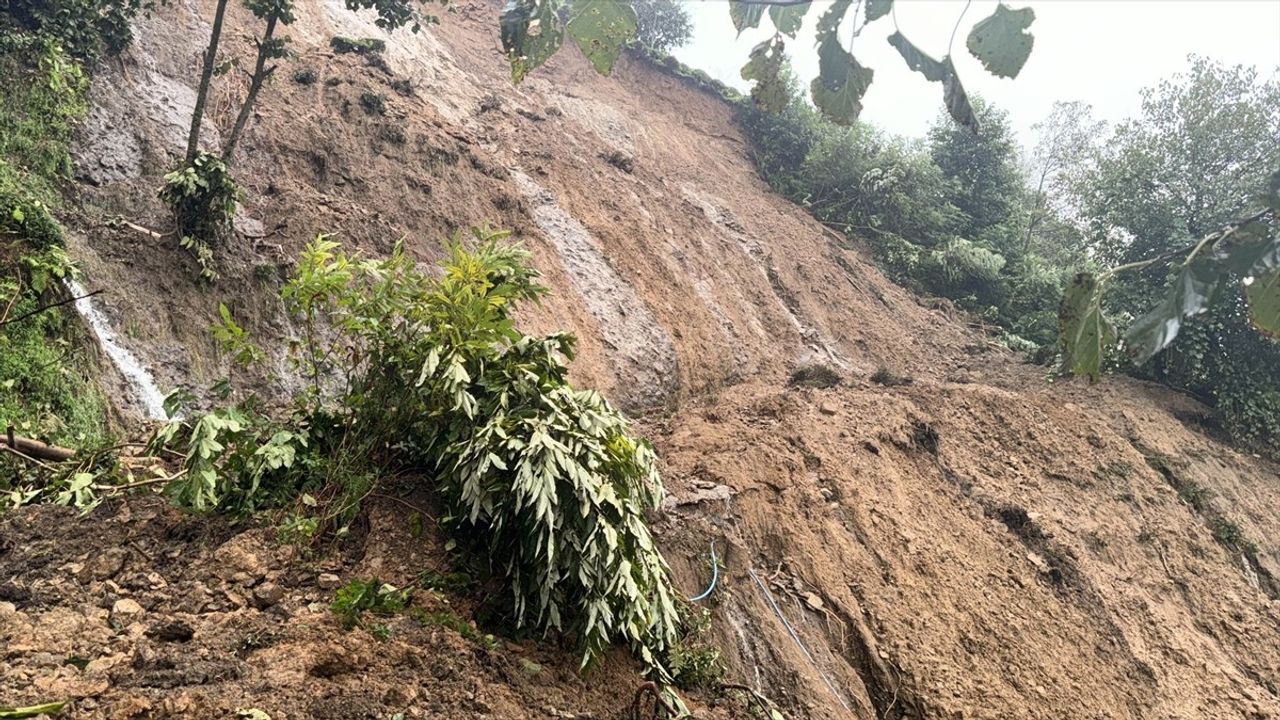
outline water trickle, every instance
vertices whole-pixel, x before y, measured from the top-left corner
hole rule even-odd
[[[158,388],[151,374],[128,349],[121,344],[107,319],[95,305],[93,298],[81,297],[87,294],[84,288],[74,279],[66,279],[66,286],[73,296],[79,298],[73,305],[92,330],[102,348],[131,388],[135,400],[148,419],[163,420],[167,417],[163,407],[164,396]]]

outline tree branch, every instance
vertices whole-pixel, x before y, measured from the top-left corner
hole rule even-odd
[[[105,290],[99,289],[80,296],[75,296],[39,307],[16,317],[0,322],[0,327],[17,322],[31,317],[47,310],[68,304],[103,293]]]

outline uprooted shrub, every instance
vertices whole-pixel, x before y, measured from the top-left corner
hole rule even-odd
[[[423,273],[399,247],[384,261],[350,257],[324,236],[309,245],[281,295],[305,336],[295,360],[311,388],[299,399],[297,416],[286,426],[241,409],[220,410],[169,426],[158,437],[159,444],[185,448],[187,473],[168,488],[181,503],[198,509],[252,507],[284,487],[296,494],[338,483],[340,496],[362,497],[379,471],[431,478],[449,512],[444,522],[472,549],[487,556],[494,573],[509,587],[509,614],[517,628],[568,632],[580,641],[585,666],[613,642],[624,642],[662,679],[670,678],[665,664],[679,627],[668,568],[654,544],[643,513],[658,506],[662,491],[651,446],[630,434],[626,420],[598,393],[573,388],[566,379],[575,344],[573,335],[526,336],[516,328],[511,315],[520,304],[545,295],[524,249],[499,243],[504,233],[478,232],[479,247],[471,252],[455,241],[441,276]],[[241,334],[227,330],[221,336],[243,346]]]
[[[191,163],[185,163],[166,175],[159,196],[173,213],[182,246],[192,253],[200,267],[200,274],[207,279],[216,279],[217,275],[213,251],[231,235],[240,189],[220,157],[206,152],[198,152]]]

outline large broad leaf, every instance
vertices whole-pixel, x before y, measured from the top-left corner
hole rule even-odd
[[[556,13],[561,4],[558,0],[508,0],[500,19],[500,36],[511,67],[513,82],[518,83],[532,70],[546,62],[561,46],[563,39],[563,31]]]
[[[944,102],[951,117],[959,124],[976,133],[980,130],[979,123],[949,55],[940,61],[923,52],[898,31],[888,37],[888,42],[897,50],[907,63],[910,69],[920,73],[929,81],[942,83],[944,91]]]
[[[774,5],[769,8],[769,16],[777,30],[782,33],[794,38],[802,25],[803,19],[811,7],[811,3],[805,2],[793,5]]]
[[[862,109],[862,100],[873,79],[874,71],[859,64],[853,56],[843,49],[838,40],[831,36],[819,45],[819,58],[820,74],[811,82],[811,93],[814,104],[826,118],[838,124],[849,125],[856,120]]]
[[[1117,334],[1115,327],[1104,315],[1101,308],[1102,286],[1097,277],[1091,273],[1083,272],[1077,274],[1067,289],[1060,305],[1059,320],[1060,341],[1063,355],[1063,369],[1076,375],[1085,375],[1095,382],[1098,378],[1106,351],[1116,342]]]
[[[765,12],[771,7],[767,2],[753,2],[737,0],[731,0],[729,7],[731,20],[739,35],[747,28],[757,28]]]
[[[780,112],[785,109],[790,99],[786,85],[780,75],[785,60],[783,40],[776,37],[759,44],[752,49],[749,62],[743,68],[741,72],[742,79],[755,81],[751,94],[756,106],[767,112]]]
[[[599,74],[609,75],[623,47],[634,39],[638,25],[637,16],[631,4],[609,0],[574,0],[571,5],[571,18],[567,25],[567,31]]]
[[[1125,344],[1132,359],[1140,364],[1146,361],[1169,345],[1177,337],[1183,321],[1204,311],[1218,285],[1221,275],[1221,270],[1208,260],[1196,260],[1184,266],[1163,299],[1157,306],[1134,322],[1125,334]]]
[[[978,59],[989,72],[995,75],[1008,78],[1016,77],[1029,58],[1035,38],[1027,31],[1036,16],[1031,8],[1013,10],[1001,2],[992,15],[977,23],[970,32],[967,41],[967,46],[971,54]]]
[[[815,106],[831,121],[844,125],[852,124],[856,120],[862,109],[861,101],[873,78],[873,70],[860,65],[852,55],[844,49],[838,37],[839,26],[851,4],[851,0],[836,0],[818,22],[816,33],[819,61],[819,74],[811,83],[811,93]]]
[[[887,14],[892,10],[893,0],[867,0],[866,5],[866,22],[874,21]]]
[[[1249,306],[1250,319],[1258,330],[1274,338],[1280,339],[1280,268],[1266,274],[1254,276],[1251,283],[1247,285],[1245,291]]]
[[[1268,224],[1261,220],[1252,220],[1237,228],[1226,237],[1216,243],[1213,248],[1213,258],[1238,275],[1248,277],[1264,273],[1280,267],[1280,237],[1273,233]]]

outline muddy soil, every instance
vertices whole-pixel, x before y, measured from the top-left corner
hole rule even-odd
[[[206,386],[229,370],[205,331],[223,300],[277,361],[293,331],[274,296],[297,251],[320,231],[375,256],[401,238],[421,261],[434,261],[451,232],[486,223],[507,227],[528,246],[555,295],[520,318],[530,332],[572,329],[582,339],[573,378],[618,400],[657,444],[671,494],[654,524],[679,588],[692,595],[707,585],[712,542],[725,565],[708,604],[730,679],[761,690],[797,719],[1280,719],[1280,472],[1275,464],[1232,449],[1215,437],[1206,407],[1153,386],[1114,377],[1095,386],[1046,382],[1046,369],[1025,365],[963,315],[886,282],[858,240],[832,234],[760,182],[728,104],[628,56],[610,78],[599,78],[571,48],[513,88],[497,41],[497,3],[460,2],[437,29],[388,36],[335,0],[317,0],[290,30],[296,54],[265,92],[233,166],[247,189],[239,238],[218,252],[224,280],[201,285],[171,237],[153,191],[178,151],[196,77],[197,43],[212,3],[178,0],[141,23],[135,47],[94,81],[94,110],[77,152],[81,177],[71,252],[86,270],[85,287],[103,287],[120,336],[166,386]],[[449,629],[394,618],[387,641],[338,626],[319,573],[402,582],[444,561],[439,548],[407,536],[407,508],[374,505],[366,535],[319,557],[294,557],[269,528],[240,528],[184,516],[154,500],[139,500],[83,518],[41,507],[0,519],[0,704],[73,697],[72,717],[220,717],[249,706],[283,717],[620,717],[641,680],[622,654],[580,677],[574,656],[545,643],[506,641],[492,651]],[[209,142],[231,122],[242,83],[233,72],[216,83]],[[376,60],[331,52],[328,39],[337,35],[386,39],[388,51]],[[841,380],[827,389],[791,386],[792,371],[820,362]],[[234,3],[227,53],[247,54],[245,10]],[[698,695],[698,717],[720,717],[737,705]],[[911,383],[883,387],[870,379],[883,366]],[[256,380],[267,396],[287,396],[289,383]],[[1223,543],[1222,522],[1232,523],[1247,542]],[[463,620],[474,621],[472,600],[451,598]],[[382,95],[384,111],[366,112],[362,96]],[[294,82],[296,69],[315,70],[315,83]],[[159,231],[139,233],[118,218]]]

